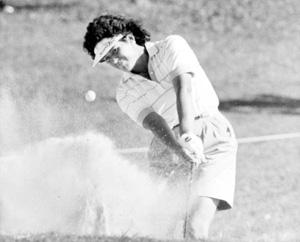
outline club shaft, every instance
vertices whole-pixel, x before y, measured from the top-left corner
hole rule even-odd
[[[188,240],[188,236],[187,235],[189,228],[189,224],[190,208],[191,192],[193,180],[194,167],[194,163],[191,163],[191,166],[190,171],[188,177],[187,195],[186,211],[185,216],[184,223],[183,234],[183,238],[186,240]]]

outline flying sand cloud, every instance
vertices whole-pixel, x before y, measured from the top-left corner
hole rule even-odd
[[[83,235],[144,236],[163,238],[167,235],[169,227],[173,224],[175,218],[182,210],[180,199],[180,191],[169,191],[160,189],[166,181],[154,179],[147,173],[141,170],[119,155],[110,139],[99,133],[92,132],[84,134],[65,137],[48,138],[42,141],[24,144],[21,136],[18,136],[18,130],[24,130],[24,125],[18,121],[18,112],[11,97],[7,94],[2,96],[0,104],[3,110],[9,111],[5,119],[1,119],[1,145],[9,150],[0,156],[0,233],[11,235],[45,233],[52,232]],[[23,144],[16,148],[14,141]],[[10,145],[15,149],[9,149]]]

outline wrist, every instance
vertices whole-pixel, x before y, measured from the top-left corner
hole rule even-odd
[[[182,142],[187,142],[194,136],[196,135],[190,131],[187,132],[183,133],[182,133],[180,137],[180,141],[179,141],[181,144],[182,146]]]
[[[182,146],[180,142],[176,142],[176,143],[169,147],[172,151],[173,153],[180,157],[184,151],[184,147]]]

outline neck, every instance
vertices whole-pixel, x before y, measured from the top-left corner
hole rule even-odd
[[[131,72],[135,74],[137,74],[148,78],[149,77],[148,70],[148,66],[149,56],[147,51],[145,47],[143,47],[143,51],[139,58],[138,59],[134,68]]]

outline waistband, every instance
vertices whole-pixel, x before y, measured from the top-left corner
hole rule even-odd
[[[198,120],[203,118],[207,118],[212,116],[220,112],[218,111],[220,110],[215,110],[213,111],[209,111],[201,112],[203,113],[196,115],[198,116],[195,116],[194,120]],[[173,129],[179,127],[179,124],[178,124],[174,126],[173,125]]]

